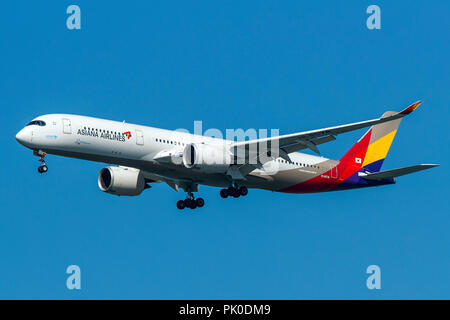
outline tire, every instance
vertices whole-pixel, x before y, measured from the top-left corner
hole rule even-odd
[[[200,208],[204,206],[205,202],[203,198],[197,198],[196,201],[197,208],[198,207]]]
[[[193,201],[190,201],[190,206],[188,206],[192,209],[196,209],[197,207],[197,202],[195,200],[191,200]]]
[[[220,195],[222,198],[226,198],[228,197],[228,193],[227,189],[221,189],[220,191]]]
[[[42,174],[43,173],[47,172],[48,171],[48,167],[45,165],[40,165],[38,168],[38,172]]]
[[[239,189],[239,191],[240,195],[245,196],[248,194],[248,188],[244,186],[241,186]]]
[[[177,201],[177,205],[176,203],[178,209],[183,210],[185,207],[185,202],[182,200]]]
[[[236,188],[235,188],[231,186],[231,187],[228,188],[227,191],[230,196],[234,196],[234,195],[236,192],[237,191]]]

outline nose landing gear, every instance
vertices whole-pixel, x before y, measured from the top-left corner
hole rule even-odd
[[[189,192],[185,200],[181,200],[177,201],[177,208],[181,210],[185,208],[196,209],[196,208],[200,208],[204,206],[205,202],[203,198],[197,198],[196,200],[191,192]]]
[[[231,186],[226,189],[221,189],[220,192],[220,196],[223,198],[232,197],[237,198],[241,196],[246,196],[248,193],[248,188],[244,186],[236,187],[238,186]]]
[[[33,153],[34,155],[39,157],[39,159],[38,161],[42,163],[40,164],[42,165],[38,166],[38,172],[42,174],[42,173],[46,173],[48,170],[48,168],[45,162],[45,159],[46,153],[40,150],[38,151],[34,151]]]

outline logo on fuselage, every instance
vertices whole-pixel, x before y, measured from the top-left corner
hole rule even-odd
[[[122,133],[106,130],[90,128],[81,128],[83,129],[78,129],[77,133],[78,135],[87,136],[104,139],[111,140],[113,140],[121,142],[125,142],[125,136],[127,136],[129,140],[131,137],[131,133],[130,131]]]
[[[122,133],[127,136],[128,139],[132,138],[131,137],[131,132],[129,131]]]

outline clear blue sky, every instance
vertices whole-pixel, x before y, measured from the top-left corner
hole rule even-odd
[[[449,100],[450,1],[197,1],[193,2],[143,1],[74,1],[4,2],[0,14],[0,42],[1,62],[0,93],[3,158],[0,174],[1,219],[0,226],[0,298],[143,298],[206,299],[401,298],[449,298],[450,275],[449,158]],[[15,133],[36,115],[59,112],[96,116],[171,129],[182,128],[193,129],[193,120],[203,120],[205,128],[280,128],[282,134],[373,118],[390,109],[398,110],[419,99],[425,100],[420,109],[403,121],[383,168],[391,168],[420,163],[441,163],[441,167],[401,178],[396,185],[372,189],[308,195],[279,194],[252,189],[246,198],[222,200],[216,188],[200,187],[207,206],[200,210],[179,212],[174,203],[185,196],[160,183],[139,197],[121,198],[99,192],[96,180],[102,164],[53,156],[48,156],[49,173],[38,175],[36,157],[14,140]],[[339,158],[365,131],[343,135],[320,149],[325,157]],[[82,267],[82,291],[67,291],[65,268],[72,263]],[[82,31],[66,30],[66,7],[75,2],[82,10]],[[382,12],[382,30],[372,32],[366,28],[366,7],[378,3]],[[365,269],[373,263],[382,267],[382,290],[367,290]]]

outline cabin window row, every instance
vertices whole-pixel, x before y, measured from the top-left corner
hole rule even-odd
[[[276,160],[281,163],[291,164],[294,165],[308,167],[318,169],[320,169],[320,167],[315,165],[306,164],[297,162],[289,162],[285,160],[281,159]]]
[[[165,143],[175,145],[185,146],[185,143],[169,140],[162,139],[156,138],[156,142]]]

